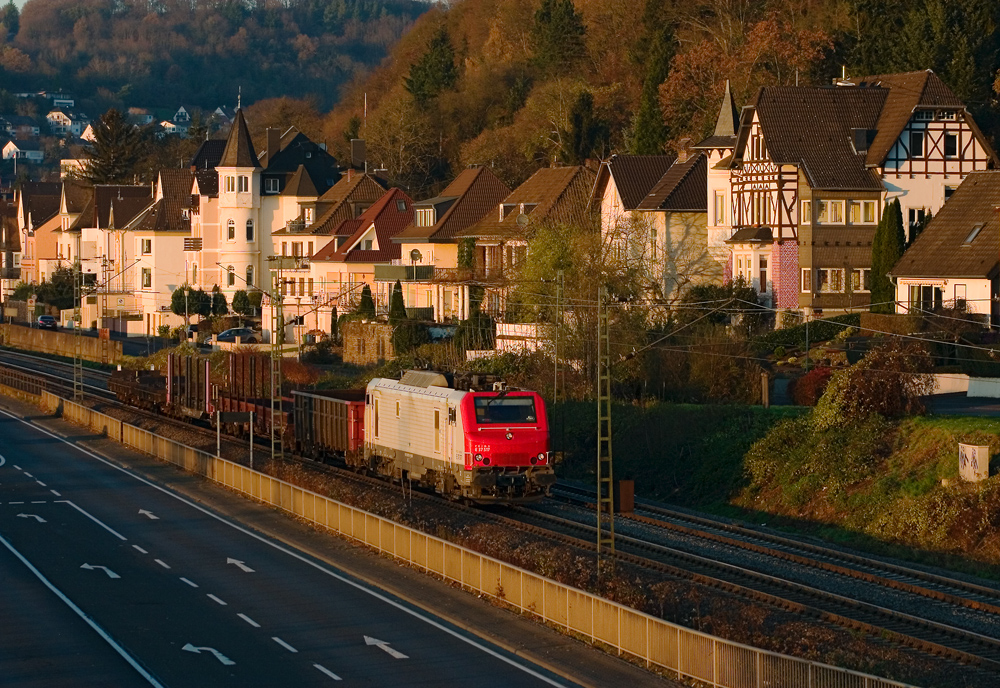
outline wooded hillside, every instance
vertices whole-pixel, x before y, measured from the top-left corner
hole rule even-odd
[[[386,169],[392,179],[413,189],[434,188],[468,163],[490,164],[513,187],[538,167],[555,159],[570,163],[615,152],[655,153],[674,149],[683,138],[701,139],[714,127],[726,80],[731,79],[737,104],[742,105],[764,84],[829,84],[845,70],[848,77],[930,68],[937,72],[969,106],[988,136],[997,132],[997,63],[1000,4],[987,0],[632,0],[462,0],[423,14],[378,69],[352,84],[325,123],[326,138],[343,143],[342,133],[361,133],[368,139],[370,160]]]
[[[314,97],[321,108],[329,108],[338,98],[340,86],[380,61],[428,4],[414,0],[29,0],[19,13],[12,3],[0,10],[0,82],[6,91],[67,90],[82,99],[94,99],[100,111],[111,105],[176,108],[180,105],[214,108],[221,104],[235,106],[237,86],[242,86],[244,103],[277,96]]]

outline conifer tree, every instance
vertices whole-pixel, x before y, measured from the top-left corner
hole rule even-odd
[[[89,159],[85,163],[82,177],[95,184],[115,184],[134,183],[142,171],[142,165],[148,154],[148,143],[142,132],[125,118],[118,109],[110,109],[94,123],[94,141],[85,149]]]
[[[871,312],[890,314],[894,312],[895,289],[888,275],[902,255],[905,242],[905,234],[903,229],[902,214],[899,200],[895,199],[892,203],[888,204],[876,229],[872,244],[871,275]]]
[[[429,42],[427,50],[421,58],[411,66],[409,76],[405,78],[406,88],[419,106],[423,108],[442,91],[453,88],[457,81],[458,75],[455,63],[455,55],[447,28],[442,25]]]
[[[662,154],[668,137],[668,132],[659,102],[659,86],[667,78],[676,43],[672,27],[665,23],[656,35],[646,55],[646,71],[638,108],[635,117],[634,130],[631,149],[634,154],[653,155]]]
[[[590,92],[584,91],[578,97],[570,113],[570,129],[566,138],[568,150],[564,150],[563,155],[566,161],[572,164],[579,164],[596,152],[600,154],[609,142],[610,136],[610,130],[607,122],[595,116],[593,96]]]
[[[246,317],[252,314],[252,310],[249,297],[246,290],[238,290],[234,295],[232,303],[232,310],[242,317]]]
[[[375,307],[370,286],[365,284],[362,290],[359,304],[356,313],[361,316],[371,319],[375,317]]]
[[[544,70],[564,69],[573,65],[587,54],[584,41],[585,29],[581,13],[577,12],[573,0],[543,0],[541,6],[535,14],[532,34],[536,63]]]
[[[223,316],[229,313],[228,301],[217,284],[212,289],[211,304],[211,314],[217,316]]]
[[[393,286],[390,300],[389,315],[389,324],[394,325],[407,321],[407,315],[405,307],[401,284],[398,279]]]

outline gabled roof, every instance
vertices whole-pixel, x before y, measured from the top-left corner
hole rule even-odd
[[[77,214],[82,212],[90,200],[92,200],[94,191],[93,187],[90,183],[80,180],[67,179],[63,182],[61,204],[65,206],[65,211],[69,214]]]
[[[159,172],[157,187],[157,200],[136,215],[126,228],[131,230],[150,231],[166,231],[186,233],[190,231],[190,217],[184,217],[183,209],[190,207],[191,191],[194,173],[187,169],[164,169]]]
[[[397,235],[394,240],[425,241],[432,243],[450,243],[455,241],[455,235],[483,219],[500,202],[512,192],[488,167],[466,168],[443,190],[438,198],[414,203],[416,208],[432,205],[439,208],[446,208],[433,225],[428,227],[418,227],[412,224]]]
[[[412,222],[413,216],[412,200],[400,189],[394,188],[389,191],[357,219],[348,221],[352,226],[356,226],[355,231],[337,249],[336,242],[332,241],[315,255],[312,260],[319,261],[357,263],[385,263],[401,257],[401,244],[392,241],[393,237]],[[354,245],[366,235],[374,224],[378,249],[366,250],[355,248]]]
[[[778,86],[761,88],[752,104],[743,109],[740,127],[732,164],[742,162],[755,111],[759,119],[769,157],[774,163],[800,165],[813,189],[838,190],[883,190],[882,183],[877,173],[866,166],[865,153],[854,151],[852,129],[875,129],[889,90],[878,87],[809,87]]]
[[[675,161],[637,207],[637,210],[663,210],[677,212],[708,212],[707,191],[707,158],[704,153],[699,152],[690,156],[684,161]]]
[[[282,191],[282,195],[297,197],[317,197],[319,194],[313,181],[309,174],[308,174],[304,165],[300,165],[287,183],[284,190]]]
[[[650,190],[662,177],[670,167],[674,160],[673,156],[661,155],[614,155],[602,164],[598,173],[591,198],[591,207],[597,210],[609,182],[613,181],[622,200],[623,209],[627,211],[635,210],[648,194]]]
[[[316,190],[313,194],[301,193],[301,189],[294,189],[299,192],[291,195],[302,196],[308,195],[317,196],[331,188],[339,177],[339,168],[335,159],[321,146],[310,139],[294,127],[290,127],[280,136],[275,150],[265,149],[259,156],[260,165],[264,168],[264,175],[272,178],[279,175],[284,178],[281,193],[285,194],[292,181],[293,177],[301,172]]]
[[[457,236],[488,238],[523,238],[526,234],[525,226],[544,222],[576,222],[586,219],[588,205],[596,175],[584,166],[565,166],[539,169],[490,212],[485,218],[468,229],[458,233]],[[526,225],[519,225],[517,220],[522,203],[525,207]],[[501,220],[501,208],[509,208]]]
[[[242,110],[238,110],[221,158],[217,165],[219,167],[246,168],[259,168],[260,166]]]
[[[60,196],[62,185],[57,182],[23,182],[17,196],[25,212],[25,217],[31,217],[32,229],[39,226],[59,212],[60,204]]]
[[[346,220],[354,219],[353,204],[362,203],[373,204],[385,195],[387,186],[378,178],[369,174],[348,172],[337,183],[320,196],[317,202],[317,220],[306,229],[310,234],[327,235],[336,233]]]
[[[941,108],[964,110],[965,106],[932,70],[864,77],[858,80],[859,87],[880,87],[889,91],[875,127],[878,131],[868,151],[866,160],[869,165],[881,165],[897,140],[916,109],[929,108]]]
[[[996,274],[1000,250],[1000,171],[971,172],[904,254],[890,274],[895,277],[986,278]],[[979,225],[983,225],[973,238],[973,231]]]
[[[88,223],[81,227],[114,228],[122,229],[126,227],[135,217],[139,213],[152,203],[153,197],[153,189],[149,186],[111,185],[94,185],[94,212]]]
[[[38,151],[42,150],[41,144],[36,141],[15,139],[9,141],[8,145],[12,144],[17,149],[21,151]]]

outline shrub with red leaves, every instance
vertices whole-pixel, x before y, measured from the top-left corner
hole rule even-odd
[[[791,393],[795,404],[803,406],[815,406],[825,390],[833,372],[830,367],[816,367],[795,381]]]

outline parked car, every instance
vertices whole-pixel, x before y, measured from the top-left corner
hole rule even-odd
[[[37,327],[40,329],[45,329],[58,330],[58,324],[54,316],[50,315],[42,315],[37,317]]]
[[[241,343],[251,344],[260,342],[260,336],[250,328],[243,327],[241,328],[233,328],[225,331],[218,335],[217,341],[222,342],[235,342],[239,336]]]

